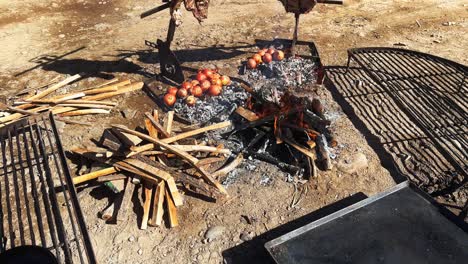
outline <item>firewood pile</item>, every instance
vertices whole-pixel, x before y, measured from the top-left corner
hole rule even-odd
[[[37,114],[41,112],[50,111],[54,114],[63,117],[76,116],[94,114],[108,114],[118,103],[103,100],[116,96],[141,89],[143,85],[142,81],[133,83],[129,80],[120,80],[117,78],[112,79],[94,87],[80,91],[75,91],[57,95],[51,95],[60,89],[75,81],[83,77],[77,74],[56,83],[52,83],[42,90],[32,95],[27,95],[25,98],[14,101],[12,106],[2,105],[0,107],[3,115],[0,119],[0,127],[13,122],[24,117]],[[29,89],[18,93],[19,95],[29,93]],[[72,122],[65,119],[62,121]]]
[[[167,112],[164,124],[160,123],[159,113],[155,111],[151,113],[145,113],[144,132],[130,129],[122,125],[114,125],[103,133],[100,143],[106,151],[96,151],[79,148],[73,149],[72,152],[88,159],[104,164],[109,167],[85,174],[74,178],[74,184],[80,184],[98,178],[98,181],[112,185],[112,182],[125,180],[125,187],[119,199],[101,212],[101,217],[107,221],[125,220],[131,198],[135,190],[135,184],[142,184],[144,192],[143,215],[140,227],[145,230],[149,226],[161,226],[165,212],[168,217],[167,223],[172,227],[178,226],[177,208],[183,205],[183,199],[180,193],[180,189],[210,198],[217,199],[227,196],[227,192],[217,179],[225,175],[241,162],[242,156],[238,157],[231,163],[218,170],[213,171],[210,165],[216,162],[223,162],[227,156],[232,154],[230,150],[219,146],[212,146],[196,140],[195,138],[205,132],[224,129],[231,126],[231,121],[226,121],[195,129],[186,130],[185,132],[175,133],[173,126],[174,111]]]

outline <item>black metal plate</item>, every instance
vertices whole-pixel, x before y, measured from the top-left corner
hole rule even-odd
[[[445,209],[437,206],[428,196],[404,182],[388,191],[360,202],[305,226],[267,243],[266,247],[277,263],[425,263],[465,263],[468,258],[468,237],[466,225],[460,222],[456,224],[440,213],[446,213]]]

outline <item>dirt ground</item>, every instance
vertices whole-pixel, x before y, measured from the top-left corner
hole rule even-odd
[[[141,212],[140,196],[135,198],[133,211],[126,222],[108,226],[97,217],[97,212],[108,204],[108,197],[99,185],[80,187],[80,199],[98,260],[102,263],[214,263],[257,263],[266,261],[261,250],[263,243],[274,236],[275,228],[290,221],[311,220],[309,214],[343,199],[353,200],[362,195],[373,195],[394,185],[395,181],[365,140],[324,88],[322,95],[327,101],[327,110],[333,115],[341,151],[334,163],[347,159],[355,153],[363,153],[369,161],[368,167],[358,173],[351,174],[341,173],[335,168],[329,172],[321,172],[299,205],[290,208],[295,185],[286,182],[284,174],[272,166],[265,171],[256,170],[239,175],[236,181],[228,187],[230,198],[222,202],[212,203],[186,196],[186,204],[180,209],[180,226],[174,229],[150,227],[146,230],[138,230]],[[27,87],[37,87],[58,75],[83,73],[93,78],[87,80],[95,83],[110,76],[121,76],[135,80],[143,80],[158,72],[157,55],[144,45],[144,41],[165,37],[169,14],[163,13],[141,20],[138,15],[160,3],[141,0],[109,0],[95,1],[75,0],[51,1],[14,1],[0,0],[0,96],[4,99]],[[346,50],[353,47],[376,46],[397,46],[434,54],[467,65],[468,1],[388,1],[354,0],[343,6],[317,6],[312,13],[301,17],[300,39],[315,41],[324,65],[342,65],[346,63]],[[291,38],[294,16],[286,13],[278,0],[243,1],[224,0],[211,2],[208,19],[200,27],[191,14],[184,12],[183,25],[177,30],[173,48],[188,70],[215,64],[228,74],[235,75],[240,61],[256,50],[254,41],[278,38]],[[83,121],[94,122],[93,128],[67,124],[61,137],[66,149],[76,146],[93,146],[91,139],[97,139],[109,124],[118,123],[134,126],[140,124],[144,112],[154,108],[155,104],[142,92],[115,99],[122,103],[111,115],[76,118]],[[220,237],[209,243],[204,242],[204,234],[210,226],[224,226],[224,232]],[[125,119],[118,110],[134,109],[138,112],[132,120]],[[250,241],[242,241],[246,234],[257,237]],[[272,179],[268,184],[263,184],[265,175]],[[79,87],[89,84],[83,81]]]

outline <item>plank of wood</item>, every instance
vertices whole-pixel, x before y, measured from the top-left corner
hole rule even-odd
[[[149,222],[148,221],[149,225],[154,226],[160,226],[162,222],[164,211],[163,206],[165,194],[165,182],[161,181],[156,187],[155,193],[153,201],[153,211],[152,216]]]
[[[234,111],[242,117],[251,122],[254,121],[258,120],[259,118],[255,113],[241,106],[240,106]]]
[[[117,172],[115,168],[111,167],[109,168],[107,168],[99,170],[92,172],[76,177],[73,178],[73,182],[75,185],[88,181],[95,179],[99,177],[109,175]]]
[[[166,189],[165,194],[168,214],[169,218],[169,223],[171,228],[178,226],[178,223],[177,210],[172,199],[171,200],[169,192],[166,187]]]
[[[131,182],[131,179],[127,179],[126,184],[120,206],[118,211],[118,218],[117,215],[115,220],[120,222],[127,221],[128,216],[128,212],[130,208],[131,200],[135,189],[135,185]]]
[[[91,88],[89,89],[93,89],[105,86],[119,81],[119,79],[117,78],[113,78],[113,79],[106,81],[102,83]]]
[[[110,150],[115,152],[119,152],[123,147],[121,146],[123,145],[121,141],[117,138],[117,136],[112,133],[111,129],[105,129],[100,139],[99,144],[105,147]]]
[[[142,222],[140,228],[143,230],[147,229],[149,215],[151,202],[152,200],[152,195],[153,189],[152,191],[152,186],[144,186],[145,198],[144,204],[143,207],[143,212]]]
[[[40,99],[68,84],[82,77],[80,76],[82,75],[77,74],[67,78],[56,84],[49,87],[43,91],[35,95],[28,98],[26,99],[29,100]]]
[[[80,98],[85,96],[86,95],[82,92],[78,92],[76,93],[70,94],[61,96],[59,99],[55,99],[54,102],[55,104],[69,100],[72,100]]]
[[[124,132],[132,134],[157,145],[170,151],[183,159],[187,161],[199,171],[205,180],[212,184],[216,187],[223,193],[227,195],[225,188],[217,181],[206,171],[202,168],[196,165],[199,160],[192,156],[188,153],[184,151],[178,149],[173,146],[166,143],[161,140],[158,140],[151,137],[142,133],[129,129],[127,127],[120,125],[114,125],[111,127],[122,130]]]
[[[169,111],[167,114],[166,122],[164,124],[164,130],[169,134],[169,138],[172,131],[172,128],[174,116],[174,111]]]
[[[117,174],[108,175],[104,176],[99,176],[101,177],[97,178],[97,182],[105,182],[109,181],[122,180],[127,179],[127,176],[123,174],[119,173]],[[117,172],[117,169],[116,170]]]
[[[82,99],[89,100],[95,100],[99,101],[100,100],[105,99],[118,95],[125,93],[134,91],[139,90],[143,88],[144,84],[143,82],[136,82],[138,83],[134,83],[124,86],[121,88],[114,92],[103,93],[95,95],[82,97],[84,98]]]
[[[164,128],[160,123],[156,121],[150,113],[146,112],[145,115],[145,116],[152,124],[154,128],[166,138],[170,137],[170,133],[169,135]]]
[[[70,111],[60,114],[62,117],[69,116],[75,116],[93,114],[109,114],[110,112],[110,110],[102,109],[84,109],[82,110],[78,110]]]
[[[123,132],[117,129],[113,129],[112,132],[118,137],[121,142],[128,146],[135,146],[141,143],[142,141],[142,139],[130,133]]]
[[[0,127],[7,124],[8,122],[17,120],[21,118],[26,116],[26,115],[19,113],[14,113],[16,114],[11,114],[11,115],[0,118]],[[40,106],[42,107],[37,107],[33,109],[32,109],[27,110],[36,113],[49,110],[51,108],[48,106]],[[19,106],[18,108],[20,108]]]

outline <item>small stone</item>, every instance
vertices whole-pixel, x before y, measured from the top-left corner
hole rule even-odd
[[[140,255],[144,254],[143,253],[142,249],[140,248],[137,253]]]
[[[240,239],[243,241],[249,241],[253,239],[253,233],[251,232],[242,232],[240,236]]]
[[[450,21],[442,23],[443,26],[451,26],[457,24],[455,22]]]
[[[135,241],[135,237],[133,235],[129,237],[128,240],[130,242],[134,242]]]
[[[368,161],[366,156],[362,153],[357,153],[351,157],[349,162],[344,161],[340,161],[337,166],[338,170],[339,170],[345,173],[351,174],[367,167],[368,165]]]
[[[226,228],[223,226],[212,226],[214,227],[210,227],[205,234],[205,239],[207,239],[209,243],[210,242],[214,240],[220,236],[225,232]]]

